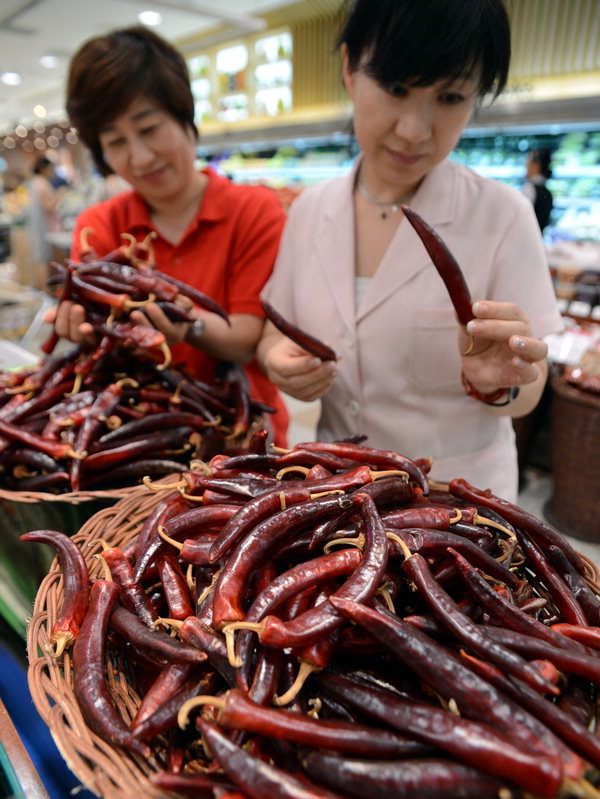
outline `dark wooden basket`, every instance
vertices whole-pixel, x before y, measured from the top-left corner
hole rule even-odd
[[[544,514],[552,524],[566,534],[582,540],[600,542],[600,465],[598,457],[600,450],[600,396],[580,389],[569,384],[557,374],[551,378],[552,396],[551,420],[554,482],[553,493],[544,510]]]

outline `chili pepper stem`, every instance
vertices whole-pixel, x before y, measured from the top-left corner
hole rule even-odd
[[[152,622],[152,626],[157,627],[164,627],[168,629],[171,628],[177,630],[181,628],[183,624],[183,620],[174,619],[163,617],[159,617]]]
[[[365,541],[364,536],[361,532],[357,537],[353,538],[348,537],[335,539],[327,542],[323,548],[324,554],[329,554],[333,548],[333,547],[346,544],[347,545],[353,546],[362,551],[364,549]]]
[[[159,371],[167,368],[171,364],[172,360],[172,354],[169,346],[166,342],[162,342],[159,347],[162,352],[164,356],[164,361],[156,367]]]
[[[480,524],[486,526],[490,526],[500,531],[505,533],[510,539],[516,542],[516,536],[514,532],[497,522],[493,520],[480,515],[481,514],[476,513],[474,517],[474,524]]]
[[[80,373],[77,373],[74,379],[73,386],[70,392],[66,392],[65,397],[72,397],[76,395],[80,392],[84,377],[84,375]]]
[[[443,492],[448,493],[449,491],[449,483],[444,483],[433,480],[429,481],[430,490]]]
[[[93,557],[100,562],[103,573],[102,579],[108,582],[112,582],[113,580],[111,572],[107,562],[102,556],[102,554],[96,553]],[[104,541],[102,543],[104,547],[105,545],[108,550],[111,547],[106,546]]]
[[[183,547],[182,543],[181,543],[170,537],[164,532],[164,528],[162,525],[158,525],[157,532],[160,538],[166,542],[170,544],[179,551],[181,551]]]
[[[586,780],[582,778],[578,780],[574,780],[570,778],[565,778],[561,787],[560,796],[571,796],[576,797],[579,799],[600,799],[600,792],[590,783]]]
[[[305,660],[301,660],[300,663],[298,673],[294,681],[288,690],[283,694],[274,697],[274,704],[278,706],[284,706],[290,704],[296,697],[304,685],[310,674],[322,670],[321,668]]]
[[[252,631],[258,633],[259,639],[265,628],[265,622],[256,623],[239,621],[241,622],[232,622],[228,623],[221,629],[225,637],[228,658],[230,665],[234,668],[242,668],[243,662],[235,653],[235,631],[243,629]]]
[[[187,493],[184,486],[179,486],[178,491],[182,497],[190,502],[200,503],[204,503],[204,496],[202,495],[198,496]]]
[[[225,698],[206,695],[199,695],[188,700],[182,704],[178,712],[177,719],[178,726],[182,729],[185,729],[189,722],[189,715],[195,708],[209,704],[214,706],[221,710],[224,708],[226,700]]]
[[[72,632],[62,630],[52,634],[51,641],[45,648],[47,653],[54,658],[59,658],[67,648],[68,648],[73,644],[75,637]]]
[[[285,475],[293,472],[301,474],[305,476],[310,472],[309,468],[298,465],[291,465],[283,468],[276,473],[276,479],[281,480],[283,479]]]
[[[203,589],[202,593],[198,597],[197,601],[197,605],[200,605],[213,589],[216,582],[219,576],[221,570],[219,568],[213,575],[210,584]]]
[[[402,551],[404,556],[405,560],[407,560],[412,557],[414,553],[412,553],[404,541],[398,536],[392,532],[386,531],[386,537],[391,540],[398,544]]]
[[[390,612],[397,616],[396,611],[391,597],[390,588],[390,583],[386,583],[378,588],[375,594],[381,596],[386,605]]]
[[[169,491],[181,489],[179,488],[187,484],[187,482],[184,478],[173,483],[154,483],[149,476],[144,476],[142,481],[145,486],[149,489],[155,491]]]

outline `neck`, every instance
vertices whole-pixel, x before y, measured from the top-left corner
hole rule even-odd
[[[379,203],[398,204],[403,202],[414,194],[417,190],[421,182],[421,180],[401,185],[382,181],[375,175],[366,168],[363,161],[357,173],[356,186],[368,199],[375,200]]]

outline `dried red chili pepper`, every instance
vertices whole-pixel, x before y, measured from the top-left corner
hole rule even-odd
[[[408,758],[394,761],[353,758],[349,759],[329,752],[309,751],[302,754],[301,762],[308,775],[323,782],[333,789],[352,796],[367,795],[381,799],[413,799],[417,796],[421,799],[445,799],[459,796],[463,799],[494,799],[505,794],[507,799],[513,795],[508,783],[494,778],[477,769],[451,760],[431,757],[416,759]]]
[[[482,722],[499,731],[525,752],[536,754],[541,757],[560,758],[566,776],[577,780],[582,774],[582,761],[532,715],[465,666],[449,648],[441,645],[412,626],[384,610],[375,610],[357,602],[342,600],[331,597],[330,601],[340,612],[363,628],[396,656],[403,663],[447,700],[454,699],[462,717]]]
[[[571,591],[573,595],[585,614],[588,623],[595,626],[600,626],[600,601],[583,576],[575,569],[562,550],[554,546],[549,546],[545,553]]]
[[[416,232],[423,243],[446,287],[460,323],[465,326],[474,316],[472,309],[472,299],[461,269],[458,263],[437,232],[409,206],[403,205],[402,209],[406,218]]]
[[[335,513],[342,509],[357,507],[359,502],[354,495],[338,497],[325,497],[291,507],[273,515],[257,525],[238,544],[230,554],[220,573],[214,589],[213,602],[213,622],[216,627],[226,622],[243,619],[242,599],[251,574],[262,560],[275,548],[302,529],[319,519]]]
[[[523,530],[517,529],[517,538],[527,560],[527,565],[543,582],[553,602],[562,615],[564,621],[575,624],[587,624],[587,617],[568,586],[560,576],[545,556],[542,551]]]
[[[324,361],[337,361],[337,355],[333,349],[318,339],[312,336],[287,320],[270,304],[264,300],[260,303],[266,316],[280,332],[293,341],[309,353]]]
[[[147,758],[150,754],[150,748],[134,738],[129,728],[113,704],[105,677],[105,644],[108,619],[119,598],[120,589],[115,583],[99,579],[91,586],[89,607],[73,647],[73,683],[74,693],[84,718],[91,730],[108,743],[129,749]]]
[[[64,595],[62,605],[52,629],[50,639],[52,647],[51,652],[55,657],[59,657],[67,647],[71,645],[78,636],[87,611],[89,602],[88,589],[88,571],[86,562],[77,544],[67,535],[55,530],[34,530],[20,536],[20,540],[39,542],[50,545],[56,550],[63,577]]]
[[[456,639],[468,649],[481,656],[485,656],[487,660],[540,691],[558,694],[558,690],[555,685],[549,683],[541,677],[537,670],[510,649],[498,644],[494,639],[487,635],[486,628],[472,622],[470,618],[462,612],[457,604],[450,596],[435,580],[424,557],[417,552],[407,557],[402,566],[404,572],[412,581],[423,599],[438,621],[451,632]]]
[[[70,443],[50,440],[47,439],[22,427],[0,420],[0,435],[11,441],[16,441],[30,447],[35,450],[45,453],[58,460],[73,459],[72,463],[76,463],[83,457],[82,453],[75,449]]]
[[[325,748],[356,755],[395,758],[421,754],[429,750],[414,741],[389,730],[351,722],[320,720],[290,711],[265,707],[249,699],[246,694],[238,689],[230,689],[221,697],[192,699],[182,707],[178,719],[179,725],[185,728],[190,712],[197,707],[207,704],[218,708],[216,723],[228,729],[246,731],[267,737],[292,741],[305,746]]]
[[[589,761],[597,767],[600,759],[600,741],[595,734],[559,709],[558,704],[549,701],[520,681],[511,680],[498,669],[485,662],[469,656],[462,651],[461,655],[470,667],[492,685],[513,701],[517,703],[537,718],[558,736],[558,740],[564,742],[563,747],[570,747],[569,751],[573,752]],[[568,767],[564,773],[570,773]]]
[[[147,626],[151,628],[158,615],[148,598],[144,588],[140,582],[135,580],[133,567],[121,549],[117,547],[111,547],[101,552],[101,557],[108,566],[112,579],[121,587],[120,602]]]
[[[345,442],[303,442],[295,445],[292,453],[299,450],[322,454],[326,453],[341,458],[360,462],[381,469],[395,469],[405,471],[420,487],[425,495],[429,490],[429,482],[427,477],[412,459],[394,451],[377,449],[360,444]]]
[[[177,558],[168,553],[163,552],[156,557],[157,570],[168,609],[168,614],[170,618],[182,620],[193,614],[194,610],[188,585]]]
[[[256,597],[245,615],[244,622],[256,623],[282,606],[292,598],[325,581],[350,574],[358,567],[362,556],[358,549],[350,548],[340,550],[297,564],[274,579],[269,586]],[[241,688],[248,689],[249,648],[252,640],[251,631],[241,629],[236,640],[235,659],[240,667],[238,671],[238,684]]]
[[[139,649],[165,661],[172,660],[182,662],[203,663],[207,658],[205,653],[194,647],[185,644],[180,640],[172,637],[159,628],[149,628],[138,616],[118,603],[112,611],[110,618],[110,627],[122,637],[130,641]]]
[[[523,749],[488,725],[466,719],[435,706],[417,703],[377,687],[362,685],[360,681],[342,675],[322,673],[315,679],[318,686],[335,698],[393,728],[455,757],[461,762],[479,768],[487,774],[512,781],[538,795],[550,797],[555,796],[563,778],[560,760],[555,756],[545,756]]]
[[[585,564],[579,554],[566,539],[552,527],[525,510],[495,495],[489,490],[479,490],[460,477],[450,482],[448,488],[450,494],[477,505],[483,506],[499,514],[516,528],[524,530],[543,551],[552,544],[563,551],[569,560],[581,574],[585,574]]]
[[[385,530],[373,501],[368,495],[357,493],[347,497],[355,501],[361,513],[365,540],[364,550],[360,563],[340,587],[330,596],[328,601],[306,611],[296,618],[286,623],[276,616],[267,616],[259,623],[251,627],[245,622],[236,623],[226,626],[226,632],[244,628],[255,629],[262,644],[279,648],[307,646],[317,641],[322,636],[331,632],[342,624],[344,618],[336,611],[332,598],[348,598],[358,602],[370,600],[379,586],[387,565],[388,547]],[[225,571],[224,566],[220,579]]]
[[[198,726],[204,740],[213,756],[235,784],[252,799],[316,799],[341,799],[343,798],[305,779],[301,780],[273,766],[230,741],[215,725],[200,719]]]

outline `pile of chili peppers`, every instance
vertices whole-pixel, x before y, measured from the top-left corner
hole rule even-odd
[[[155,477],[185,470],[195,458],[205,459],[219,452],[244,449],[255,427],[264,425],[264,415],[275,410],[251,398],[242,371],[229,370],[227,377],[208,384],[190,377],[182,367],[172,364],[170,351],[162,333],[152,327],[132,322],[129,311],[155,301],[172,320],[191,321],[189,314],[194,304],[227,318],[226,312],[212,299],[153,268],[148,248],[132,241],[101,261],[88,251],[82,263],[56,264],[61,299],[80,303],[98,335],[96,347],[72,346],[55,355],[58,338],[54,330],[42,346],[44,357],[34,368],[0,373],[0,486],[9,490],[59,493],[136,485],[145,476]]]
[[[237,455],[220,454],[169,481],[145,480],[148,490],[158,491],[155,508],[121,548],[102,541],[102,577],[94,579],[75,541],[56,531],[33,531],[22,538],[54,546],[63,571],[63,603],[49,633],[55,658],[72,645],[72,686],[88,728],[140,764],[156,787],[176,795],[236,799],[426,798],[599,797],[600,739],[595,728],[597,688],[600,684],[600,601],[590,584],[583,559],[552,527],[516,506],[456,478],[447,486],[428,481],[429,462],[371,448],[361,442],[305,443],[286,451],[264,447],[264,436],[256,435],[253,450]],[[116,663],[140,696],[134,715],[115,702],[105,673],[106,660]]]

